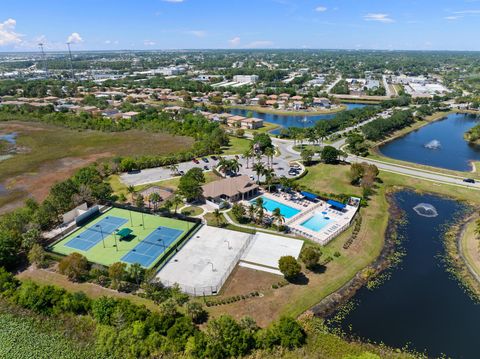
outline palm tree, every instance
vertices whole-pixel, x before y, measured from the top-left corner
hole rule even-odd
[[[220,227],[220,222],[222,215],[222,213],[218,210],[220,209],[215,209],[215,211],[213,213],[215,219],[218,227],[219,225]]]
[[[266,183],[268,187],[268,191],[270,192],[272,181],[275,176],[275,171],[271,168],[266,168],[268,169],[264,169],[263,174],[265,175]]]
[[[154,192],[150,194],[149,198],[149,202],[152,203],[153,203],[154,211],[158,210],[157,209],[158,203],[162,200],[160,195],[156,192]]]
[[[317,135],[319,140],[319,144],[321,145],[325,139],[326,135],[326,131],[323,129],[317,129]]]
[[[255,217],[255,211],[256,209],[254,205],[253,204],[250,204],[249,208],[248,206],[248,213],[250,221],[253,221]]]
[[[174,208],[174,213],[177,214],[178,206],[182,204],[183,202],[183,200],[181,196],[177,194],[176,194],[173,199],[172,201]]]
[[[244,154],[243,155],[245,159],[246,157],[247,163],[247,167],[246,167],[248,170],[249,166],[249,159],[253,157],[252,153],[252,149],[251,148],[249,149],[248,150],[244,152]]]
[[[242,166],[237,159],[233,159],[229,161],[229,167],[228,169],[236,174],[237,174],[239,170]]]
[[[263,164],[259,162],[253,165],[253,169],[254,171],[257,175],[257,183],[260,183],[260,175],[262,175],[264,171],[265,168]]]
[[[263,222],[263,221],[265,214],[263,207],[262,207],[258,209],[257,210],[257,220],[258,224],[262,224]]]
[[[275,208],[272,213],[272,215],[277,223],[278,227],[279,227],[285,222],[285,218],[282,214],[280,210],[280,208]]]
[[[218,167],[221,172],[225,174],[226,172],[229,168],[229,162],[226,158],[222,157],[221,157],[218,163]]]
[[[268,164],[271,168],[273,165],[273,157],[275,154],[275,150],[273,148],[269,147],[268,146],[265,150],[264,154],[267,156],[267,166]]]
[[[178,169],[179,169],[178,165],[174,163],[167,167],[171,170],[172,176],[176,175],[178,173]]]
[[[135,192],[136,194],[135,187],[131,185],[127,187],[127,191],[129,195],[130,194],[132,204],[134,202],[134,198]]]

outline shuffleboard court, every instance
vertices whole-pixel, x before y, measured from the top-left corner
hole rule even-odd
[[[167,250],[169,246],[173,243],[182,235],[183,231],[167,227],[159,226],[128,253],[120,259],[127,263],[137,263],[145,267],[149,267],[161,254]]]
[[[83,251],[87,251],[98,243],[103,239],[111,234],[116,230],[123,225],[129,221],[127,219],[111,216],[107,216],[97,223],[88,228],[83,232],[79,234],[68,242],[65,246]]]

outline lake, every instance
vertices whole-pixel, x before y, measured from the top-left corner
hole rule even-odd
[[[400,265],[392,270],[391,277],[378,288],[371,290],[363,288],[354,296],[355,308],[342,320],[342,328],[352,335],[400,348],[408,344],[410,348],[422,351],[426,350],[430,356],[438,356],[442,353],[454,358],[476,359],[480,357],[479,339],[480,305],[476,305],[446,270],[440,257],[444,252],[442,240],[442,228],[466,209],[459,202],[431,195],[421,195],[408,191],[395,193],[395,199],[400,207],[406,214],[407,223],[398,230],[404,238],[403,246],[406,254]],[[422,217],[413,208],[420,203],[432,204],[438,212],[438,217]]]
[[[471,171],[471,161],[480,161],[480,146],[469,144],[463,137],[465,132],[480,122],[479,117],[467,114],[452,114],[443,119],[425,126],[404,136],[394,140],[380,147],[380,152],[385,156],[400,160],[437,167],[460,171]]]
[[[235,115],[246,116],[250,111],[253,115],[253,117],[262,119],[267,122],[272,123],[279,125],[283,128],[296,127],[310,127],[314,126],[315,122],[322,120],[328,120],[334,118],[336,114],[335,113],[329,114],[307,116],[299,115],[281,115],[257,112],[244,109],[230,109],[229,112]],[[362,108],[370,105],[366,104],[348,103],[343,103],[348,108],[345,110],[350,110],[358,108]],[[276,129],[270,133],[276,134],[280,133],[280,129]]]

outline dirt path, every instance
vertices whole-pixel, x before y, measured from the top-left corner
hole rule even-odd
[[[479,215],[474,215],[463,228],[460,235],[460,239],[458,243],[459,250],[459,254],[462,259],[466,264],[469,271],[476,280],[480,283],[480,243],[479,239],[475,236],[474,232],[476,224],[474,223],[479,219]]]

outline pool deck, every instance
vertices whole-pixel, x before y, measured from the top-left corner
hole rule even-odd
[[[293,233],[300,236],[314,241],[322,245],[325,245],[342,232],[348,228],[358,209],[357,207],[347,205],[343,212],[332,208],[329,204],[322,200],[317,202],[313,202],[303,199],[301,195],[296,195],[292,196],[286,193],[261,193],[260,196],[272,200],[276,201],[284,205],[300,210],[298,214],[286,219],[285,223]],[[332,220],[327,225],[318,231],[313,231],[301,225],[316,214],[322,215],[322,212],[327,212],[326,216]],[[245,205],[250,205],[250,202],[244,202]],[[271,215],[268,211],[266,212]]]

